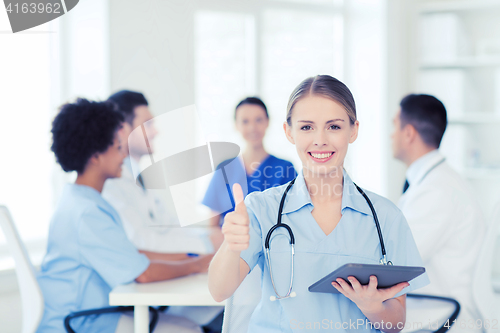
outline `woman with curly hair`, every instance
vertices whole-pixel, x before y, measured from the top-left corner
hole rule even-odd
[[[118,213],[100,196],[105,180],[120,176],[122,161],[126,155],[121,147],[120,132],[124,119],[113,104],[78,99],[75,103],[64,104],[52,124],[53,143],[51,149],[65,172],[77,171],[77,178],[74,184],[67,184],[53,216],[50,226],[47,251],[38,278],[45,302],[45,310],[38,332],[64,332],[64,317],[73,312],[106,307],[109,305],[108,294],[117,285],[133,282],[147,282],[169,279],[206,270],[212,256],[201,256],[197,258],[189,258],[184,254],[164,254],[138,251],[128,239]],[[131,320],[119,313],[113,313],[74,318],[69,324],[77,332],[122,332],[131,330]],[[162,314],[157,332],[167,329],[176,332],[202,332],[196,324],[184,318]]]

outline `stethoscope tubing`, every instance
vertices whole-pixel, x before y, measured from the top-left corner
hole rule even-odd
[[[356,188],[365,199],[367,203],[368,204],[374,218],[381,247],[381,252],[383,257],[386,256],[386,251],[384,242],[380,226],[379,220],[372,203],[371,201],[362,189],[354,183],[353,183]]]
[[[270,296],[271,301],[279,299],[283,299],[296,296],[294,292],[292,292],[294,267],[294,252],[295,240],[293,232],[290,226],[281,222],[282,218],[282,212],[287,194],[294,183],[296,178],[289,183],[284,192],[281,199],[278,212],[277,223],[271,227],[266,236],[265,243],[265,248],[272,286],[277,296]],[[290,238],[291,252],[291,276],[290,283],[287,294],[285,296],[281,296],[278,292],[273,278],[272,269],[270,247],[270,241],[273,232],[280,227],[285,228],[288,232]],[[380,264],[387,265],[392,265],[392,262],[387,260],[386,250],[380,225],[375,209],[371,201],[364,191],[360,187],[353,183],[357,190],[362,195],[369,206],[373,216],[377,231],[381,248],[382,256],[380,260]]]

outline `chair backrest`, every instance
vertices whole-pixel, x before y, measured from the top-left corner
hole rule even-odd
[[[473,279],[473,294],[477,309],[478,309],[483,320],[497,318],[498,314],[496,311],[500,311],[500,305],[498,300],[495,296],[495,293],[492,282],[492,268],[495,244],[499,234],[500,222],[500,202],[495,205],[489,224],[486,235],[477,261]]]
[[[223,328],[222,333],[247,332],[250,318],[255,308],[261,300],[261,279],[262,271],[258,265],[256,265],[250,274],[248,274],[235,292],[226,302],[224,311]]]
[[[4,206],[0,206],[0,227],[5,236],[9,250],[15,262],[16,271],[19,289],[21,297],[22,307],[22,333],[32,333],[36,331],[43,315],[44,305],[43,295],[37,282],[34,269],[29,258],[25,247],[21,240],[8,209]]]

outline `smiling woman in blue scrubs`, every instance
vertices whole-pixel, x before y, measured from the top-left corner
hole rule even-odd
[[[63,319],[71,312],[105,307],[109,306],[108,293],[118,285],[135,281],[144,282],[163,280],[206,270],[211,256],[202,256],[191,260],[184,254],[162,254],[137,250],[127,238],[118,213],[100,195],[106,179],[120,176],[122,161],[126,155],[121,146],[120,139],[123,116],[114,110],[114,105],[102,102],[95,102],[79,99],[76,103],[63,105],[52,125],[53,143],[51,148],[64,171],[75,171],[79,174],[74,184],[66,184],[50,225],[47,250],[38,277],[45,303],[44,314],[37,333],[64,332]],[[75,318],[70,324],[76,332],[93,332],[114,333],[120,319],[120,313]],[[176,332],[202,333],[197,324],[183,318],[165,315],[165,323],[159,322],[158,329],[162,326]],[[184,260],[184,263],[165,263],[165,260]]]
[[[303,166],[284,202],[282,221],[290,226],[295,237],[295,250],[292,290],[296,296],[272,301],[272,296],[276,296],[270,276],[264,245],[267,232],[276,224],[279,205],[286,185],[250,194],[243,202],[243,194],[238,183],[233,188],[237,205],[235,211],[226,215],[223,226],[224,240],[209,269],[209,288],[214,298],[219,301],[230,297],[249,272],[258,264],[262,270],[262,297],[250,320],[249,332],[269,333],[284,332],[321,332],[330,330],[375,332],[379,330],[398,333],[404,326],[406,309],[406,293],[430,283],[425,273],[409,283],[404,282],[387,289],[376,289],[377,281],[373,276],[369,285],[363,286],[353,277],[349,278],[351,285],[341,279],[331,282],[340,294],[312,293],[307,290],[310,285],[342,265],[348,263],[361,263],[378,264],[381,254],[380,244],[372,214],[366,201],[357,190],[343,166],[348,146],[357,139],[359,123],[357,119],[354,100],[348,88],[341,82],[330,76],[323,75],[305,79],[291,94],[284,128],[287,139],[295,145]],[[389,259],[395,265],[422,266],[421,259],[404,216],[392,202],[371,192],[366,191],[377,212]],[[272,271],[276,290],[281,295],[287,294],[291,280],[290,239],[285,228],[277,228],[271,238]]]
[[[235,183],[245,184],[244,191],[250,193],[257,191],[262,191],[272,187],[284,184],[295,178],[297,174],[291,162],[276,157],[268,153],[264,147],[263,140],[269,124],[269,117],[267,108],[261,99],[254,97],[248,97],[238,103],[234,115],[236,128],[246,142],[246,146],[242,154],[242,159],[238,158],[238,163],[231,163],[223,167],[227,178],[227,185],[221,173],[216,173],[212,179],[202,202],[213,211],[219,214],[212,219],[212,224],[217,225],[221,217],[234,210],[234,202],[231,195],[232,208],[228,210],[224,208],[228,192]],[[221,165],[225,164],[229,161],[223,161]]]

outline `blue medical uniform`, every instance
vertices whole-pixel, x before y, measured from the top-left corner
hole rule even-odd
[[[348,174],[344,170],[342,205],[342,217],[335,229],[328,235],[324,233],[311,214],[313,206],[301,171],[287,195],[283,210],[282,221],[291,227],[295,237],[294,277],[292,291],[296,291],[296,297],[280,300],[270,301],[270,296],[276,295],[272,286],[263,243],[269,230],[276,223],[279,204],[286,185],[251,194],[246,197],[245,202],[250,219],[250,241],[249,248],[241,253],[241,257],[252,269],[258,264],[262,270],[262,298],[251,317],[248,332],[270,333],[283,332],[321,332],[332,330],[365,332],[378,330],[370,325],[356,304],[341,294],[312,293],[307,290],[309,286],[346,263],[378,264],[381,254],[379,239],[371,210],[363,197],[356,189]],[[407,223],[401,211],[389,200],[373,193],[366,191],[373,204],[378,216],[383,235],[388,258],[395,265],[423,266],[420,256]],[[285,295],[289,289],[291,256],[288,232],[283,228],[278,228],[272,234],[270,248],[274,281],[280,295]],[[423,274],[410,282],[410,286],[399,293],[396,297],[427,285],[429,281],[427,275]]]
[[[242,187],[244,195],[257,191],[263,191],[269,188],[285,184],[295,178],[297,174],[291,162],[269,155],[250,176],[246,172],[244,166],[239,158],[234,159],[231,163],[227,164],[230,160],[222,162],[217,168],[218,169],[224,164],[224,172],[227,178],[227,184],[223,172],[215,173],[210,183],[202,203],[216,212],[221,212],[222,218],[229,212],[234,211],[234,199],[227,193],[232,193],[232,184],[239,183]]]
[[[50,225],[47,253],[44,258],[41,269],[37,277],[45,300],[45,308],[42,320],[37,332],[64,332],[63,323],[64,317],[72,312],[109,306],[108,294],[115,286],[133,281],[149,267],[149,259],[137,250],[127,238],[118,214],[102,197],[99,192],[88,186],[73,184],[67,184]],[[120,316],[118,313],[78,318],[71,321],[71,325],[76,332],[105,332],[114,333]]]

